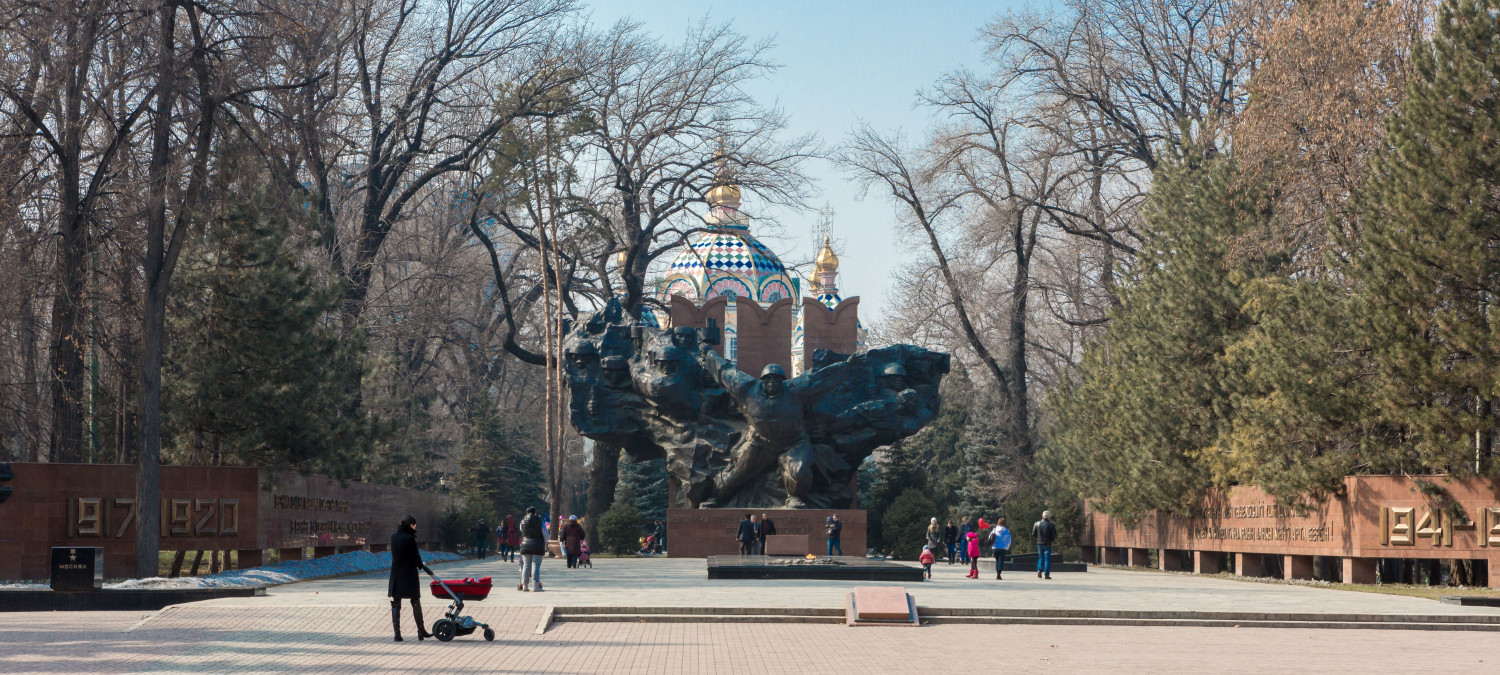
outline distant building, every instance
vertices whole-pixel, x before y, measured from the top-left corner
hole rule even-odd
[[[776,362],[794,376],[808,368],[815,350],[823,348],[850,355],[860,348],[860,327],[857,315],[858,298],[841,299],[836,282],[839,261],[826,237],[816,259],[808,296],[803,296],[801,281],[785,268],[778,256],[750,233],[750,219],[740,211],[740,188],[726,178],[707,193],[710,211],[705,220],[708,230],[695,237],[674,260],[659,287],[659,299],[669,310],[671,325],[703,328],[711,317],[722,330],[722,340],[716,350],[746,373],[758,376],[764,366]]]

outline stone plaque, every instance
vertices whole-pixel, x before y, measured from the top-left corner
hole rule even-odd
[[[103,549],[98,547],[52,547],[50,583],[52,590],[64,592],[87,592],[102,589],[103,573]]]
[[[782,556],[802,556],[812,553],[809,542],[809,536],[805,534],[789,534],[781,535],[770,535],[766,537],[765,549],[765,555]]]
[[[907,593],[904,587],[882,586],[884,587],[856,587],[853,592],[857,620],[891,621],[906,620],[911,616]]]

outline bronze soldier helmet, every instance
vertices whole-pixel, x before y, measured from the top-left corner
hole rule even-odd
[[[658,351],[655,360],[660,370],[668,375],[674,374],[678,368],[678,364],[683,358],[683,351],[673,346],[666,346]]]
[[[905,377],[907,376],[907,372],[903,366],[897,363],[890,363],[882,370],[882,376],[898,376]]]
[[[784,369],[778,364],[773,363],[765,366],[759,378],[764,379],[771,376],[778,377],[782,379],[786,379],[786,375]]]

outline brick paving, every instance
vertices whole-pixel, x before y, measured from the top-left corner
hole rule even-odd
[[[1013,670],[1159,672],[1166,668],[1190,668],[1213,672],[1254,672],[1493,673],[1500,662],[1500,641],[1485,633],[1357,630],[945,625],[909,628],[787,624],[714,624],[560,623],[539,636],[532,632],[543,610],[531,607],[474,606],[472,614],[497,628],[497,641],[488,644],[476,634],[446,643],[389,642],[388,608],[372,606],[273,607],[218,607],[193,605],[168,609],[142,623],[140,613],[0,614],[0,672],[9,673],[705,673],[919,673],[956,668],[963,671]]]
[[[487,644],[478,633],[446,643],[417,642],[408,612],[405,643],[390,642],[384,575],[368,575],[275,587],[268,597],[218,600],[175,607],[159,612],[0,613],[0,674],[21,673],[759,673],[889,673],[922,674],[954,669],[990,672],[1015,670],[1149,672],[1186,668],[1207,672],[1500,673],[1500,640],[1484,632],[1171,627],[994,625],[943,624],[919,627],[869,627],[792,623],[555,623],[541,636],[534,632],[546,606],[837,607],[855,582],[707,581],[701,561],[600,559],[593,570],[567,570],[548,560],[546,593],[520,593],[501,583],[488,601],[470,603],[467,612],[497,629],[497,641]],[[936,582],[906,585],[921,605],[937,607],[1190,609],[1209,610],[1450,614],[1496,612],[1495,608],[1463,608],[1425,600],[1293,586],[1257,584],[1185,576],[1108,571],[1058,576],[1050,584],[1025,574],[1000,582],[966,579],[956,567],[938,570]],[[444,578],[492,573],[503,583],[513,568],[491,560],[436,566]],[[444,602],[426,598],[427,621],[440,617]]]

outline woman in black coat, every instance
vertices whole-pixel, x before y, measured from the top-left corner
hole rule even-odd
[[[409,599],[418,630],[419,641],[432,636],[426,629],[420,604],[421,590],[417,572],[420,568],[430,575],[432,571],[422,561],[415,539],[416,519],[406,514],[390,541],[391,567],[388,594],[391,601],[391,613],[395,641],[402,641],[400,614],[400,601],[404,598]]]

